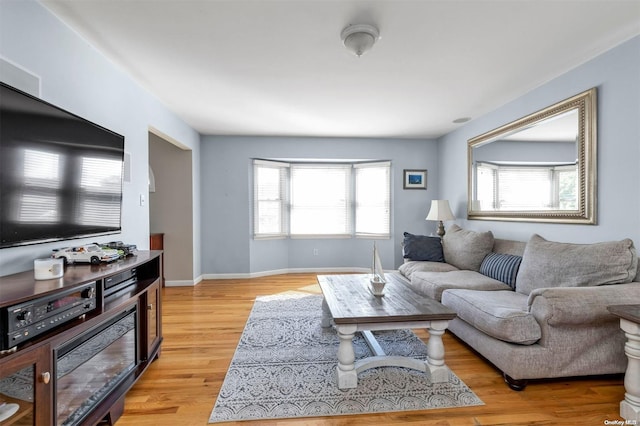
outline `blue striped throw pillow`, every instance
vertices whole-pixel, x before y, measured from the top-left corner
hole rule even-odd
[[[480,273],[491,278],[501,281],[508,285],[513,289],[515,289],[516,278],[519,267],[522,260],[521,256],[506,254],[495,253],[491,252],[485,257],[480,267]]]

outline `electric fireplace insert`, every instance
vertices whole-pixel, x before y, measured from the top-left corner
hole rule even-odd
[[[117,315],[104,323],[58,348],[56,352],[55,369],[56,373],[56,414],[57,424],[62,426],[79,424],[87,414],[136,368],[138,363],[137,336],[137,317],[136,306]]]

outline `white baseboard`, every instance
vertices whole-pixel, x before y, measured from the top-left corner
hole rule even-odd
[[[175,287],[194,286],[196,285],[203,280],[203,276],[202,275],[193,280],[165,280],[164,284],[166,288],[167,287]]]
[[[301,273],[329,274],[332,273],[370,273],[370,268],[354,267],[334,267],[330,268],[293,268],[247,273],[204,274],[193,280],[165,280],[165,287],[175,287],[194,286],[205,280],[243,279],[249,279],[277,275]],[[394,272],[392,271],[384,271],[387,272]]]
[[[165,287],[179,287],[192,286],[196,286],[195,281],[191,280],[165,280]]]
[[[328,273],[365,273],[370,272],[370,268],[348,267],[335,267],[331,268],[293,268],[249,273],[229,274],[203,274],[202,278],[206,280],[237,279],[249,279],[275,275],[299,273],[315,273],[319,274]]]

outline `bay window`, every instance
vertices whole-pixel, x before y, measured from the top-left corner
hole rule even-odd
[[[483,210],[526,210],[530,211],[541,210],[572,210],[577,209],[577,164],[571,164],[515,164],[478,162],[475,169],[478,186],[476,197]]]
[[[286,162],[255,159],[254,164],[254,238],[282,237],[303,238],[331,237],[338,238],[353,237],[390,237],[390,162]]]

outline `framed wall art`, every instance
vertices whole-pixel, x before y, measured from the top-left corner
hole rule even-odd
[[[405,169],[404,172],[403,189],[427,189],[427,170],[409,170]]]

